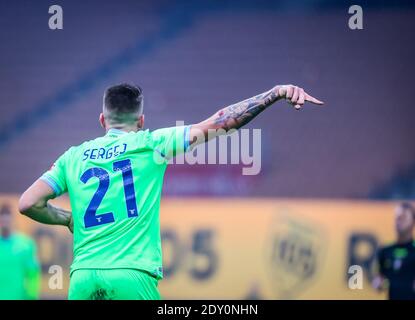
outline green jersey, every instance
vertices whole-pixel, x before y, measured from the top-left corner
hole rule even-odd
[[[177,154],[185,152],[189,144],[189,126],[180,126],[151,131],[125,132],[114,129],[109,130],[106,135],[67,150],[41,178],[53,189],[57,196],[68,191],[74,222],[74,258],[71,268],[71,274],[78,269],[103,269],[126,268],[144,270],[159,278],[163,277],[159,214],[160,202],[164,173],[169,160]]]
[[[40,267],[37,260],[36,253],[36,247],[33,240],[21,234],[13,234],[6,238],[0,237],[0,300],[12,300],[35,299],[37,298],[38,290],[32,290],[30,287],[30,278],[38,278],[40,271]]]

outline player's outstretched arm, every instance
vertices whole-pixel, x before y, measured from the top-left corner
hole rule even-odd
[[[278,100],[285,99],[297,109],[301,109],[305,102],[310,102],[317,105],[323,105],[323,102],[313,97],[307,93],[301,88],[293,85],[278,85],[270,90],[258,95],[221,109],[209,118],[197,124],[192,125],[190,132],[191,140],[191,144],[194,145],[203,142],[232,129],[238,129],[248,123],[259,114]]]
[[[60,225],[67,226],[73,233],[73,228],[72,213],[64,209],[55,206],[48,202],[48,200],[55,198],[54,192],[49,185],[40,179],[39,179],[23,193],[19,200],[19,211],[30,218],[41,223],[55,225]]]

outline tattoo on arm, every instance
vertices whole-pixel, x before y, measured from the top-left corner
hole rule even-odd
[[[59,225],[68,226],[71,220],[72,213],[69,211],[55,206],[47,202],[46,204],[34,206],[27,210],[25,214],[32,219],[41,223],[53,225]]]
[[[56,224],[64,225],[68,225],[72,215],[72,212],[55,206],[48,202],[47,205],[47,209],[48,213],[51,218],[50,220]]]
[[[238,103],[234,104],[223,109],[216,113],[213,117],[214,124],[219,126],[226,130],[237,129],[243,126],[249,122],[254,118],[277,100],[278,96],[275,89],[271,89],[271,90]]]

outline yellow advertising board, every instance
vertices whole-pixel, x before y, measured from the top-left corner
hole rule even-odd
[[[283,200],[275,199],[166,199],[162,201],[161,216],[165,278],[160,283],[161,295],[167,299],[351,299],[385,299],[385,294],[376,292],[369,286],[377,248],[394,240],[393,214],[394,202],[346,201]],[[18,230],[32,236],[38,244],[38,254],[42,264],[43,275],[42,296],[46,298],[66,298],[68,286],[68,271],[72,256],[72,235],[64,227],[40,225],[17,213],[17,196],[2,195],[0,199],[0,207],[16,213],[16,226]],[[356,274],[348,269],[352,264],[361,267],[364,288],[349,288],[349,280]],[[63,287],[59,289],[50,284],[56,271],[53,266],[62,267],[64,276]],[[56,201],[62,206],[69,208],[69,201],[63,198]]]

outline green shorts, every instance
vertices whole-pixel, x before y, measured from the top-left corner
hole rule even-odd
[[[78,269],[71,274],[69,292],[69,300],[160,300],[160,295],[158,289],[158,279],[152,276],[147,272],[134,269]]]

